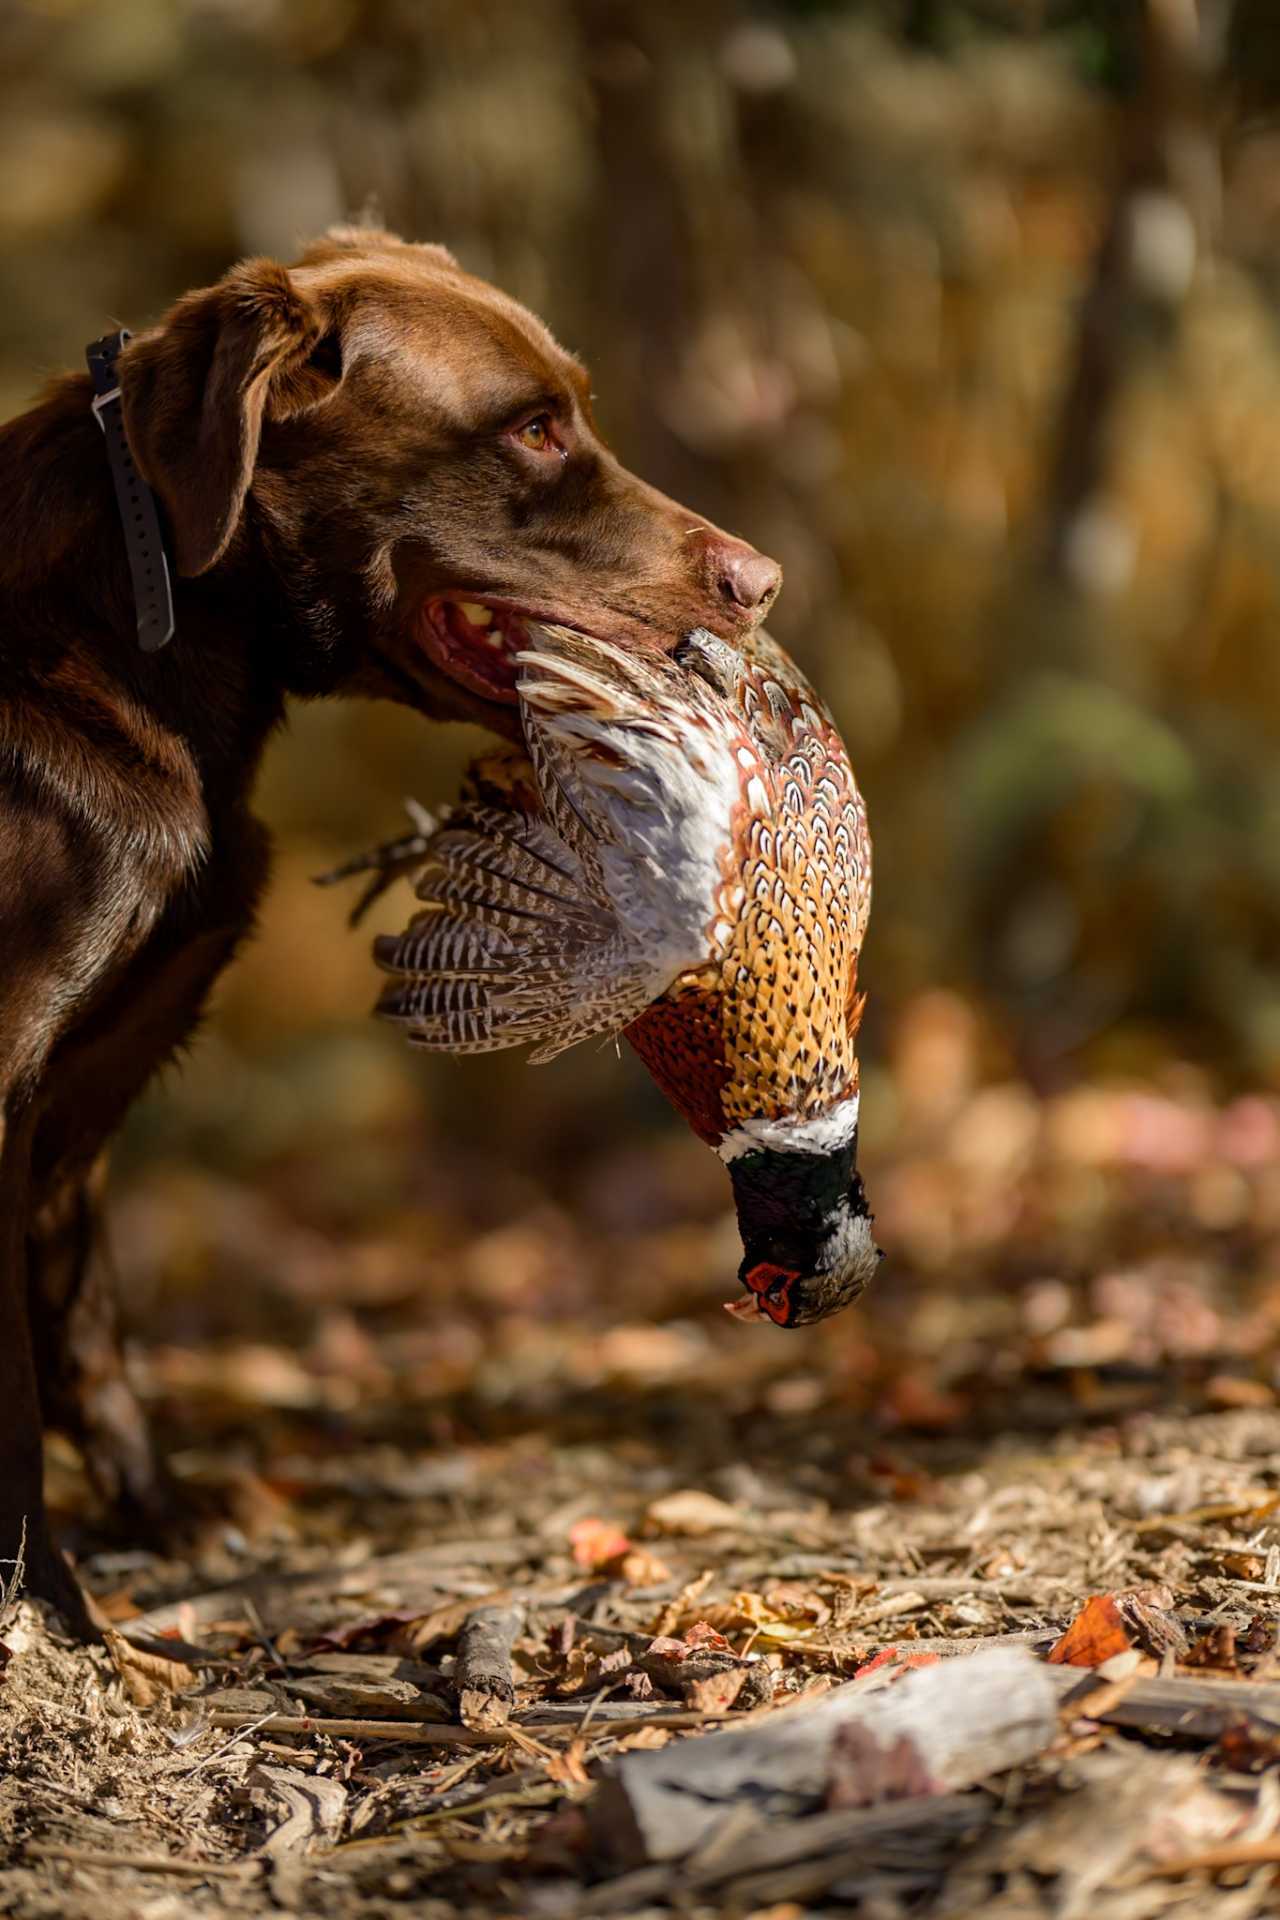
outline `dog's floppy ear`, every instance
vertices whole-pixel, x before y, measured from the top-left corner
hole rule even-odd
[[[138,469],[163,503],[169,522],[178,574],[202,574],[222,557],[238,526],[256,462],[263,418],[285,418],[328,399],[341,378],[341,347],[326,335],[325,315],[276,262],[244,262],[215,286],[184,296],[157,329],[130,343],[121,359],[122,406],[126,432]]]

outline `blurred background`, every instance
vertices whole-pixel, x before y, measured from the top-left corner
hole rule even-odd
[[[269,757],[260,796],[279,854],[259,938],[227,978],[198,1046],[134,1116],[118,1158],[111,1230],[149,1391],[172,1411],[253,1402],[374,1431],[397,1399],[442,1440],[503,1409],[529,1420],[570,1391],[641,1392],[682,1420],[701,1395],[799,1421],[837,1401],[893,1426],[955,1421],[992,1379],[1050,1374],[1095,1401],[1114,1368],[1189,1367],[1209,1395],[1273,1398],[1280,1265],[1280,30],[1269,0],[644,0],[9,0],[0,15],[0,407],[11,413],[110,322],[140,326],[244,253],[290,254],[317,229],[365,210],[408,237],[437,240],[536,308],[593,369],[604,430],[629,465],[782,561],[787,582],[772,627],[835,705],[869,802],[878,856],[864,1061],[864,1158],[888,1260],[876,1297],[822,1334],[749,1334],[719,1316],[738,1257],[722,1169],[667,1113],[634,1060],[590,1047],[550,1067],[424,1061],[366,1017],[376,986],[366,938],[310,876],[400,828],[402,795],[443,800],[480,739],[374,705],[301,708]]]

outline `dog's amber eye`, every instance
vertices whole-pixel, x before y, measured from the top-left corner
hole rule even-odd
[[[553,444],[550,419],[548,415],[539,415],[517,430],[514,436],[520,444],[535,452],[549,451]]]

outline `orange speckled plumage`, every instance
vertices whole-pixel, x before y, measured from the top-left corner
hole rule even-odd
[[[628,1038],[696,1132],[713,1143],[745,1121],[821,1114],[858,1091],[856,1040],[862,1005],[856,990],[857,964],[871,897],[870,841],[865,809],[835,724],[780,648],[764,641],[764,658],[746,662],[736,694],[758,762],[743,769],[743,790],[712,927],[713,962],[681,978],[626,1030]],[[753,776],[765,782],[765,806],[747,796]]]
[[[378,941],[378,958],[393,978],[379,1005],[422,1045],[461,1052],[532,1042],[542,1059],[593,1033],[623,1030],[665,1093],[729,1165],[746,1251],[747,1311],[794,1326],[831,1312],[867,1284],[878,1256],[855,1163],[858,1105],[858,960],[871,902],[871,845],[864,805],[834,722],[788,656],[763,634],[744,651],[695,633],[669,654],[631,655],[564,628],[534,628],[518,681],[527,752],[491,754],[472,768],[463,802],[402,847],[423,906],[404,935]]]

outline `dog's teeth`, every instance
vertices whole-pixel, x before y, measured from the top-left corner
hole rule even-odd
[[[491,649],[497,651],[505,651],[505,644],[500,633],[496,632],[490,632],[484,635],[484,643]]]
[[[482,626],[488,626],[492,621],[493,615],[490,609],[478,603],[461,602],[459,606],[460,611],[473,625]]]

